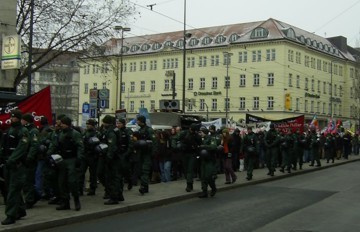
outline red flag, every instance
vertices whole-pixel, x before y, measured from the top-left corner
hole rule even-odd
[[[52,124],[51,96],[50,93],[50,85],[42,90],[32,95],[17,103],[12,104],[2,108],[0,108],[0,127],[4,128],[10,125],[10,112],[15,109],[19,109],[23,113],[31,113],[34,117],[34,121],[37,126],[39,126],[41,118],[45,116],[48,120],[49,124]]]

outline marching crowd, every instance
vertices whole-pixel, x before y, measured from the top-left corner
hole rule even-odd
[[[279,133],[271,123],[269,131],[254,132],[250,126],[243,135],[238,128],[232,133],[226,128],[216,130],[215,126],[203,127],[199,124],[192,124],[187,128],[175,127],[170,130],[154,130],[146,124],[146,118],[141,115],[137,117],[138,130],[134,132],[126,127],[126,120],[107,115],[102,120],[100,128],[94,119],[87,120],[85,128],[74,127],[70,118],[65,115],[59,115],[54,126],[49,126],[46,117],[41,117],[41,125],[38,129],[34,124],[34,117],[29,113],[22,114],[20,110],[12,110],[11,115],[11,127],[1,135],[0,152],[0,164],[3,180],[0,184],[1,193],[4,198],[6,218],[1,223],[6,226],[27,215],[25,210],[32,208],[40,199],[47,200],[49,204],[57,205],[56,210],[70,210],[70,193],[74,202],[74,210],[81,210],[80,196],[85,195],[91,196],[95,195],[99,183],[104,186],[104,205],[112,205],[124,201],[123,188],[130,190],[135,186],[139,186],[138,192],[143,195],[149,192],[149,184],[159,182],[169,182],[183,177],[186,181],[185,192],[193,191],[194,178],[200,178],[202,191],[198,197],[203,198],[216,195],[216,182],[217,174],[225,174],[226,184],[231,184],[237,181],[236,171],[246,171],[246,178],[249,182],[253,177],[253,169],[267,167],[269,176],[274,176],[276,170],[290,173],[308,163],[312,166],[321,166],[321,159],[331,162],[341,158],[347,159],[352,151],[356,156],[359,152],[359,137],[348,132],[342,134],[338,133],[318,134],[314,127],[305,133],[298,131]],[[89,189],[85,192],[85,180],[89,172]]]

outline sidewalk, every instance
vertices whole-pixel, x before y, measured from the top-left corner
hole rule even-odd
[[[108,206],[103,204],[103,189],[99,187],[95,196],[84,196],[80,199],[82,206],[81,211],[75,211],[73,201],[71,201],[71,210],[59,211],[55,210],[56,205],[48,205],[46,200],[39,202],[31,209],[27,210],[27,216],[12,225],[4,226],[0,225],[0,231],[37,231],[68,224],[97,219],[111,215],[149,208],[158,206],[186,199],[197,197],[201,190],[201,182],[194,180],[194,191],[187,193],[185,190],[186,185],[185,180],[172,181],[174,182],[154,184],[149,186],[149,193],[141,196],[138,190],[139,186],[135,186],[132,190],[124,190],[124,195],[125,201],[121,202],[117,205],[112,205]],[[218,190],[215,198],[220,198],[222,191],[243,186],[261,183],[319,170],[360,160],[360,156],[351,155],[348,160],[336,160],[334,164],[330,163],[328,164],[322,159],[322,167],[310,167],[308,163],[303,164],[303,170],[294,171],[290,174],[277,171],[274,177],[267,176],[267,169],[255,169],[254,172],[253,180],[247,182],[245,172],[235,172],[238,178],[235,184],[225,185],[225,175],[218,175],[216,182]],[[5,219],[4,209],[4,205],[0,206],[1,215],[0,220]],[[202,201],[207,199],[198,199]]]

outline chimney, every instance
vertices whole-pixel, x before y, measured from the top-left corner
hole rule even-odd
[[[328,40],[335,46],[340,50],[345,53],[348,52],[347,46],[348,48],[347,42],[347,38],[342,36],[337,36],[335,37],[327,38],[327,40]]]

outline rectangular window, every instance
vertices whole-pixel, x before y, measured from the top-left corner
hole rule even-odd
[[[230,107],[230,98],[225,98],[224,101],[225,109],[224,107],[225,112],[226,110],[229,111]]]
[[[153,70],[153,62],[155,61],[150,61],[150,65],[149,69],[152,70]]]
[[[240,77],[240,87],[245,87],[246,85],[246,75],[245,74],[241,74]]]
[[[106,82],[103,82],[102,85],[102,89],[106,89]]]
[[[205,99],[200,99],[199,111],[204,111],[205,107]]]
[[[296,87],[299,88],[300,88],[300,77],[301,76],[297,75],[296,83]]]
[[[313,113],[314,111],[314,101],[311,101],[310,104],[310,112]]]
[[[243,54],[243,63],[247,63],[248,58],[247,57],[247,51],[244,51]]]
[[[195,66],[195,57],[191,57],[191,68],[194,68]]]
[[[188,90],[192,90],[193,88],[193,80],[194,79],[190,78],[188,80]]]
[[[170,80],[164,80],[164,90],[167,91],[170,89]]]
[[[321,70],[321,65],[322,63],[320,59],[317,59],[317,70]]]
[[[217,77],[213,77],[212,80],[212,89],[217,89],[218,85]]]
[[[205,78],[200,78],[200,89],[205,89]]]
[[[308,89],[308,78],[305,78],[305,86],[304,87],[307,92]]]
[[[315,90],[315,81],[313,78],[311,81],[311,89],[313,93]]]
[[[293,62],[294,60],[294,51],[292,50],[288,50],[288,60],[289,62]]]
[[[290,72],[288,79],[288,86],[291,87],[292,87],[292,75]]]
[[[214,111],[218,110],[217,109],[217,99],[212,99],[212,106],[211,110]]]
[[[296,111],[299,111],[300,109],[300,99],[298,98],[296,98]]]
[[[252,51],[252,62],[256,62],[256,51]]]
[[[225,53],[223,59],[224,60],[223,64],[226,65],[231,65],[231,54]]]
[[[253,100],[253,108],[254,110],[258,110],[259,108],[259,97],[254,97]]]
[[[145,92],[145,81],[141,81],[140,90],[140,92]]]
[[[130,112],[134,112],[135,107],[134,102],[135,101],[130,101]]]
[[[310,59],[310,57],[306,55],[305,58],[305,67],[309,67]]]
[[[125,91],[125,82],[122,82],[121,85],[121,92],[124,93]]]
[[[318,84],[317,89],[318,93],[320,93],[321,83],[320,79],[319,81],[318,79]]]
[[[155,80],[151,80],[151,87],[150,91],[153,92],[154,92],[156,88],[156,84]]]
[[[259,86],[260,82],[260,78],[259,74],[254,74],[254,79],[253,86]]]
[[[240,106],[239,104],[239,110],[245,110],[246,106],[246,98],[244,97],[240,97],[240,103],[239,101]]]
[[[275,61],[276,59],[276,50],[275,49],[271,49],[271,61]]]
[[[258,50],[257,53],[257,62],[261,62],[262,54],[261,55],[261,50]]]
[[[274,97],[273,96],[269,96],[268,99],[268,108],[266,109],[271,110],[274,108]]]
[[[97,83],[93,83],[93,89],[99,89],[97,87]]]
[[[140,108],[145,108],[145,104],[144,100],[140,100]]]
[[[271,50],[270,49],[266,49],[266,61],[270,61],[271,57]]]
[[[273,86],[274,84],[274,73],[268,73],[268,86]]]
[[[150,103],[150,107],[151,111],[155,110],[155,100],[151,100]]]
[[[228,76],[226,77],[225,78],[224,87],[226,88],[230,88],[230,77]]]
[[[308,112],[308,100],[305,100],[304,104],[304,108],[305,112]]]
[[[301,64],[301,53],[300,52],[296,52],[296,62],[297,64]]]
[[[130,82],[130,92],[135,92],[135,82]]]
[[[317,102],[317,111],[316,109],[317,113],[320,113],[320,102]]]
[[[316,60],[313,56],[311,59],[311,68],[315,69],[315,64],[316,66],[315,62]]]
[[[325,113],[326,107],[326,103],[323,103],[322,112],[324,115]]]

